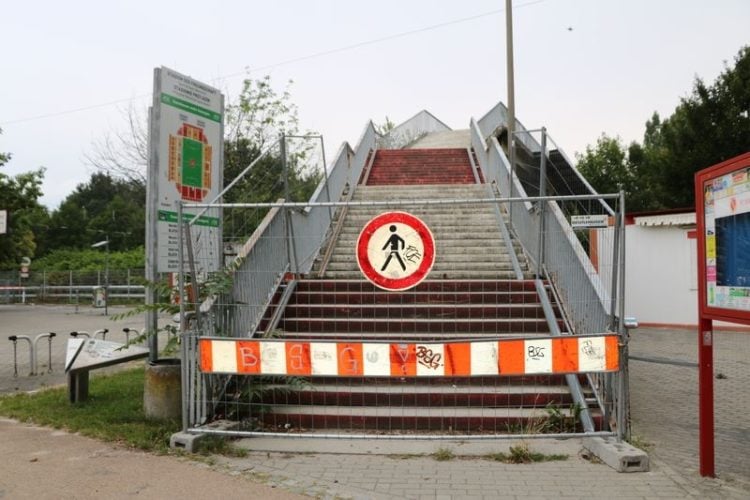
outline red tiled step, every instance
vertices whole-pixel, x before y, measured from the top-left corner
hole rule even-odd
[[[383,291],[361,292],[337,292],[303,291],[295,293],[289,305],[322,304],[348,304],[353,305],[376,304],[406,305],[411,304],[444,304],[449,305],[472,304],[539,304],[537,293],[524,291],[510,292],[462,292],[408,292],[396,293]]]
[[[485,319],[447,320],[434,318],[424,319],[381,318],[367,319],[342,317],[336,318],[309,318],[285,317],[279,321],[279,329],[289,332],[322,332],[356,334],[379,333],[431,333],[435,334],[446,333],[464,333],[468,334],[487,333],[548,333],[549,329],[546,322],[543,318],[517,319]],[[561,323],[560,327],[565,328]]]
[[[361,319],[386,318],[390,320],[402,319],[496,319],[519,318],[530,319],[544,318],[544,313],[540,304],[516,304],[512,305],[470,304],[461,305],[455,304],[409,304],[398,306],[391,304],[358,305],[345,303],[328,303],[324,304],[289,304],[284,312],[286,316],[298,318],[336,318]]]
[[[397,293],[397,295],[406,295],[421,292],[497,292],[520,291],[536,291],[534,280],[509,280],[426,280],[415,287],[406,291]],[[393,294],[395,292],[385,292],[366,280],[323,280],[304,279],[297,282],[296,291],[326,291],[349,292],[372,292]]]
[[[369,185],[398,185],[421,184],[473,184],[475,181],[467,151],[462,149],[416,149],[414,150],[378,150],[376,154],[367,183]]]

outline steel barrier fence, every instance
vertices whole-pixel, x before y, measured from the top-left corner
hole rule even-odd
[[[211,212],[225,220],[225,269],[207,273],[211,242],[194,241],[189,224],[180,224],[180,288],[183,340],[183,428],[192,432],[329,436],[366,436],[485,437],[553,435],[623,435],[626,394],[626,339],[615,322],[613,293],[602,288],[599,272],[618,278],[620,242],[612,242],[613,256],[595,268],[585,250],[586,233],[571,229],[572,216],[599,214],[621,222],[621,197],[588,192],[577,196],[561,196],[557,189],[572,181],[561,157],[551,157],[546,144],[528,136],[518,142],[536,148],[540,179],[535,193],[544,195],[549,184],[551,196],[527,196],[523,179],[513,175],[496,136],[486,137],[472,119],[472,148],[487,184],[418,189],[402,199],[389,191],[357,186],[366,178],[379,138],[370,122],[355,149],[343,145],[309,201],[291,202],[287,179],[283,179],[287,201],[189,204],[179,207],[180,215]],[[437,261],[424,282],[407,290],[388,293],[363,279],[353,252],[360,229],[373,217],[387,211],[407,211],[424,219],[435,231]],[[217,429],[212,424],[218,420],[230,421],[231,431]],[[617,212],[610,210],[605,200],[614,200]],[[288,158],[281,140],[281,159]],[[256,228],[250,236],[242,228]]]
[[[202,314],[192,315],[190,331],[197,329],[204,333],[242,337],[255,328],[286,273],[308,272],[331,226],[333,209],[303,203],[294,210],[279,210],[267,205],[244,205],[194,206],[190,209],[217,210],[224,222],[224,246],[233,249],[225,260],[226,269],[209,277],[192,274],[197,288],[204,281],[224,275],[223,289],[205,294],[200,300],[201,304],[189,304],[187,300],[181,300],[182,316],[186,317],[188,306]],[[323,170],[320,182],[309,200],[318,203],[339,199],[359,181],[367,161],[374,153],[378,136],[373,124],[368,122],[354,150],[346,142],[338,151],[330,168],[326,168],[325,153],[321,151]],[[205,377],[197,370],[195,339],[188,334],[183,346],[183,382],[184,397],[183,422],[185,426],[203,423],[211,412],[211,405],[200,394],[222,390],[216,382],[209,388]],[[282,177],[274,181],[283,183],[285,195],[290,197],[287,142],[285,137],[279,141],[279,155],[282,162]],[[200,253],[201,242],[194,242],[183,233],[185,226],[180,225],[180,241],[191,241],[190,249],[181,247],[181,264],[190,261],[190,253]],[[182,265],[179,279],[180,295],[186,299],[186,275],[191,275],[191,267]],[[235,231],[228,231],[226,222],[243,218],[244,224],[231,224]],[[229,185],[241,182],[248,169]],[[254,228],[252,234],[242,233],[244,227]],[[204,314],[208,320],[200,322]]]
[[[536,206],[561,202],[597,203],[605,197],[594,195],[562,198],[487,198],[483,185],[468,198],[455,197],[457,192],[443,187],[441,197],[412,200],[358,199],[341,201],[216,204],[202,207],[222,210],[264,208],[267,215],[236,258],[228,288],[206,301],[184,302],[184,312],[201,311],[190,324],[183,344],[187,384],[184,428],[194,432],[219,432],[205,426],[215,420],[231,420],[233,434],[274,433],[290,435],[474,437],[479,438],[545,434],[588,435],[612,434],[616,429],[610,420],[619,396],[590,382],[590,375],[619,372],[627,364],[621,357],[615,366],[604,363],[605,358],[619,355],[617,344],[606,341],[607,323],[584,320],[569,313],[583,307],[596,311],[601,305],[601,296],[566,293],[567,285],[545,280],[542,293],[535,286],[539,223],[533,220]],[[353,257],[357,232],[374,214],[402,210],[419,216],[434,227],[438,258],[429,278],[413,289],[400,292],[384,292],[363,279]],[[544,232],[546,266],[562,274],[555,248],[572,237],[564,216],[550,208]],[[302,211],[347,215],[337,239],[302,231],[292,219]],[[514,274],[495,212],[496,206],[507,221],[511,212],[516,236],[510,244],[522,265],[522,277]],[[580,369],[573,363],[566,369],[545,362],[563,363],[554,345],[575,338],[576,363],[590,356],[600,361]],[[521,363],[527,371],[502,371],[518,361],[497,353],[523,353],[525,348],[548,349],[548,357],[528,357]],[[577,402],[566,380],[566,374],[583,387],[582,400]],[[314,260],[295,258],[295,250],[316,248]],[[476,363],[462,367],[459,352],[470,352]],[[592,417],[593,427],[586,430],[578,419],[587,411]],[[216,276],[206,275],[202,287],[216,290]],[[388,372],[388,366],[398,365],[400,356],[408,373]],[[332,259],[322,277],[317,273],[326,254]],[[495,373],[481,363],[482,355],[494,360]],[[390,356],[390,365],[377,365],[378,356]],[[540,292],[551,305],[550,311],[543,310]],[[210,340],[231,339],[229,343],[205,344]],[[343,370],[343,360],[359,369]]]
[[[585,201],[574,197],[540,204],[525,203],[523,210],[510,210],[511,226],[543,275],[553,282],[575,331],[595,331],[606,329],[616,332],[621,336],[622,358],[627,356],[627,333],[623,325],[624,307],[624,200],[621,194],[616,197],[602,197]],[[488,182],[494,183],[501,195],[506,197],[527,196],[523,177],[511,169],[507,157],[495,134],[485,138],[477,122],[471,121],[472,145]],[[585,215],[604,216],[615,229],[606,235],[613,239],[606,246],[614,251],[608,265],[597,269],[588,253],[588,232],[574,231],[570,223],[572,217]],[[607,375],[594,377],[592,384],[615,401],[607,416],[620,435],[628,435],[627,370],[624,374],[620,376]],[[538,146],[537,152],[544,150],[544,155],[539,154],[553,171],[561,171],[550,156],[548,147],[543,148],[525,128],[518,133],[522,139],[516,144]],[[591,188],[571,166],[567,165],[569,172],[566,187],[578,194],[595,194]],[[530,186],[536,193],[549,187],[549,178],[544,175],[539,164],[539,180]],[[539,252],[540,241],[544,241],[544,253]],[[527,187],[534,176],[528,176],[526,180]],[[540,222],[546,230],[540,233]],[[608,204],[615,204],[616,213]]]

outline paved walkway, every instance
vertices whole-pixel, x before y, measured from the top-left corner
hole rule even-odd
[[[305,453],[302,441],[285,441],[286,451],[260,451],[270,447],[261,438],[242,441],[251,451],[243,458],[211,457],[212,464],[165,456],[154,456],[118,448],[82,437],[0,420],[0,457],[5,462],[0,477],[0,498],[117,498],[136,495],[142,498],[213,497],[236,498],[292,498],[296,493],[322,498],[588,498],[750,498],[750,430],[747,417],[750,412],[750,355],[750,334],[719,333],[716,337],[716,371],[723,376],[716,380],[717,434],[716,439],[718,480],[700,478],[697,473],[697,368],[631,361],[632,414],[635,434],[653,444],[651,473],[619,474],[605,466],[579,457],[580,441],[572,440],[549,443],[529,441],[530,448],[548,452],[561,449],[570,456],[567,460],[535,464],[511,465],[475,457],[438,461],[429,456],[414,456],[444,447],[463,455],[464,443],[428,443],[391,453],[383,442],[353,443],[345,453]],[[75,314],[63,307],[0,306],[0,394],[62,383],[63,342],[54,345],[52,373],[29,378],[22,370],[18,378],[12,377],[12,355],[6,335],[41,332],[56,328],[66,336],[70,330],[105,328],[108,320],[92,309]],[[639,329],[632,334],[631,351],[634,355],[694,361],[696,349],[695,331]],[[484,443],[488,452],[506,451],[511,442]],[[119,332],[124,324],[114,324],[111,330]],[[132,326],[140,327],[142,320],[135,318]]]
[[[142,499],[197,498],[292,500],[300,497],[269,485],[244,480],[240,476],[224,474],[198,461],[168,456],[160,456],[127,450],[69,433],[25,425],[0,418],[0,458],[2,465],[0,472],[0,499],[17,499],[32,498],[42,500],[69,500],[137,498]]]
[[[634,434],[654,444],[651,455],[689,476],[698,476],[698,368],[632,360],[630,364],[631,412]],[[750,499],[750,388],[750,332],[715,332],[714,366],[717,377],[714,381],[715,401],[715,425],[716,471],[719,478],[746,489]],[[635,356],[665,358],[678,361],[697,362],[697,332],[689,330],[639,328],[631,334],[630,351]]]

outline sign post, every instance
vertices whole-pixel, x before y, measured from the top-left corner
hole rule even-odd
[[[750,152],[697,172],[695,176],[695,188],[698,254],[699,316],[699,432],[700,472],[702,476],[715,477],[713,377],[713,320],[745,324],[750,324]]]
[[[223,119],[224,97],[219,90],[163,66],[154,70],[153,104],[150,112],[148,188],[147,202],[146,261],[146,279],[151,283],[156,281],[158,273],[180,272],[178,224],[185,222],[178,220],[177,204],[181,202],[207,202],[213,200],[223,188]],[[221,218],[212,214],[199,217],[191,231],[200,260],[195,264],[196,274],[218,270],[221,264]],[[151,333],[149,361],[158,359],[158,346],[155,333],[157,329],[155,310],[146,318],[146,330]],[[147,304],[156,303],[151,290],[147,295]],[[195,214],[183,213],[184,219],[191,220]]]

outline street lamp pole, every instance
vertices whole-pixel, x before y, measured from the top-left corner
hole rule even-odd
[[[104,312],[106,317],[108,314],[108,302],[109,272],[109,243],[110,243],[108,235],[105,235],[105,240],[100,241],[92,245],[91,244],[91,248],[99,248],[103,246],[105,247],[105,266],[104,289]]]
[[[513,33],[512,8],[512,0],[506,0],[506,64],[508,100],[508,110],[507,125],[508,143],[510,166],[510,195],[513,196],[513,178],[515,171],[515,111],[514,78]],[[512,203],[510,209],[512,211]]]
[[[107,234],[105,237],[106,241],[105,248],[105,301],[105,316],[108,316],[109,289],[109,239]]]

